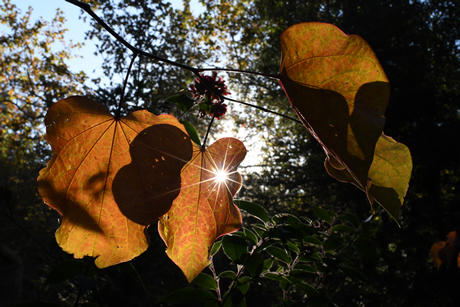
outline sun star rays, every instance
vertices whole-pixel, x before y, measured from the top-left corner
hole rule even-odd
[[[236,164],[234,159],[237,159],[240,153],[239,151],[232,151],[229,155],[229,149],[233,149],[229,139],[226,146],[224,156],[214,152],[208,152],[209,147],[204,151],[200,148],[195,148],[192,159],[184,166],[183,170],[192,168],[201,174],[199,181],[184,185],[179,188],[157,195],[152,198],[157,198],[179,190],[188,189],[198,185],[202,185],[209,184],[209,187],[204,195],[209,200],[214,192],[216,195],[220,195],[221,189],[225,188],[227,193],[231,194],[230,198],[238,191],[242,183],[241,181],[241,177],[236,169],[240,161]],[[174,159],[179,159],[173,155],[157,150],[159,152]],[[214,202],[214,210],[216,207],[218,201],[220,201],[216,198]],[[233,184],[235,187],[232,189]],[[199,159],[200,155],[202,159]]]

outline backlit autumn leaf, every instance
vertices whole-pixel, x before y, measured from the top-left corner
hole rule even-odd
[[[381,136],[385,121],[384,114],[388,102],[390,87],[386,76],[372,49],[361,37],[354,35],[347,35],[333,25],[321,23],[301,23],[288,28],[281,36],[282,52],[282,59],[280,71],[280,82],[298,116],[309,131],[321,144],[327,155],[326,167],[331,175],[342,181],[352,182],[367,193],[371,204],[376,200],[396,219],[408,184],[412,167],[409,150],[400,150],[401,156],[394,156],[396,165],[391,165],[386,170],[372,169],[370,165],[382,164],[382,160],[374,163],[376,146]],[[399,177],[389,169],[398,167],[399,160],[409,161],[403,176]],[[391,178],[386,178],[386,173],[391,173]],[[395,199],[400,199],[398,206]],[[378,186],[372,188],[373,183]],[[382,142],[387,142],[385,137]]]
[[[438,258],[437,254],[439,250],[445,247],[445,243],[447,242],[441,241],[433,244],[430,251],[431,253],[432,259],[436,266],[437,266],[438,270],[442,264],[442,261]]]
[[[209,251],[216,239],[220,236],[238,230],[242,224],[242,219],[240,211],[233,203],[233,198],[241,186],[241,175],[235,170],[246,155],[246,149],[242,142],[233,138],[224,138],[217,141],[204,150],[195,144],[191,161],[182,170],[181,176],[182,182],[181,192],[174,202],[169,212],[160,219],[158,227],[160,234],[167,246],[167,254],[181,269],[190,283],[209,263]]]
[[[407,191],[412,169],[412,162],[410,153],[408,148],[404,145],[395,141],[382,133],[376,145],[373,161],[370,168],[368,176],[368,185],[365,190],[372,205],[375,200],[397,221],[400,209]],[[325,165],[326,169],[331,176],[343,182],[351,183],[362,189],[362,188],[349,174],[346,170],[339,170],[331,166],[327,159]]]
[[[38,189],[45,203],[60,212],[63,216],[61,227],[56,231],[56,239],[62,249],[78,258],[86,256],[96,257],[96,265],[101,268],[130,260],[145,251],[149,242],[146,226],[168,211],[180,188],[180,169],[190,160],[192,153],[191,142],[183,127],[174,117],[167,115],[156,116],[146,111],[137,111],[125,117],[117,118],[110,114],[105,107],[84,97],[75,96],[62,100],[51,106],[45,120],[48,141],[52,147],[54,154],[46,168],[41,171],[38,180]]]
[[[456,254],[457,248],[457,243],[456,245],[457,237],[457,231],[451,231],[447,236],[447,240],[438,242],[432,245],[431,249],[431,253],[432,259],[436,265],[438,269],[444,264],[446,268],[449,268],[451,263],[454,259],[458,261],[455,262],[460,269],[459,257],[460,259],[460,253]]]

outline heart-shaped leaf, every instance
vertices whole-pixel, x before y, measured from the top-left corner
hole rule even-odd
[[[161,218],[158,225],[160,234],[167,246],[167,254],[181,269],[190,283],[208,264],[210,250],[215,240],[220,236],[238,230],[242,224],[241,212],[233,203],[233,198],[241,186],[241,175],[235,170],[246,155],[246,149],[241,141],[233,138],[224,138],[218,140],[206,149],[201,148],[195,144],[191,161],[181,171],[182,184],[181,191],[168,213]]]
[[[61,227],[56,231],[56,239],[62,249],[78,258],[86,256],[96,257],[96,265],[101,268],[130,260],[145,251],[149,242],[145,227],[168,211],[180,188],[180,169],[190,160],[192,153],[191,142],[183,127],[174,117],[167,115],[156,116],[146,111],[137,111],[125,117],[117,118],[112,115],[100,104],[83,97],[76,96],[59,101],[51,107],[45,119],[48,141],[51,145],[54,153],[46,168],[40,171],[38,179],[38,189],[45,203],[60,212],[63,216]]]
[[[346,169],[364,188],[367,184],[367,174],[373,159],[374,148],[384,126],[384,112],[389,98],[389,84],[384,72],[372,50],[362,38],[354,35],[348,36],[335,26],[322,23],[303,23],[292,26],[281,35],[282,51],[282,59],[280,71],[281,83],[292,105],[305,126],[322,145],[332,166],[338,169]]]
[[[412,164],[408,151],[395,157],[395,164],[391,159],[389,162],[393,168],[399,168],[400,161],[404,160],[406,171],[399,177],[392,174],[390,178],[377,167],[384,162],[374,155],[377,143],[381,137],[385,121],[384,114],[388,101],[390,89],[387,78],[372,49],[361,37],[354,35],[347,35],[333,25],[313,22],[297,24],[286,30],[281,36],[282,50],[282,59],[280,71],[280,81],[293,107],[305,126],[323,147],[327,155],[326,168],[331,175],[340,180],[353,183],[366,192],[371,203],[376,200],[396,219],[408,184]],[[388,143],[385,138],[381,143]]]

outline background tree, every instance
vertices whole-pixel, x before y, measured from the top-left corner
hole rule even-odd
[[[2,276],[1,283],[2,293],[0,301],[2,305],[10,305],[20,299],[30,297],[34,291],[33,281],[42,274],[41,270],[46,269],[52,256],[53,228],[58,225],[57,215],[44,206],[37,192],[36,179],[38,172],[44,165],[50,154],[50,150],[46,144],[43,127],[43,119],[49,106],[65,96],[86,92],[85,82],[87,78],[84,72],[71,73],[65,61],[73,57],[80,44],[64,41],[64,20],[62,12],[58,11],[51,23],[42,19],[35,21],[31,20],[32,8],[23,14],[10,0],[3,0],[0,5],[0,22],[6,30],[1,32],[0,43],[0,203],[0,230],[1,234],[0,257],[2,261],[1,272]],[[39,267],[37,263],[45,263]],[[60,47],[52,50],[56,46]]]

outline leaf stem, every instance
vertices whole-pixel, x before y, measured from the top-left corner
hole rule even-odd
[[[218,275],[217,276],[213,261],[213,257],[211,257],[211,265],[209,267],[212,273],[215,280],[216,280],[217,288],[216,292],[217,292],[218,297],[218,301],[221,302],[222,300],[220,286]]]
[[[117,111],[115,116],[116,120],[119,120],[120,118],[121,109],[123,102],[125,92],[127,83],[132,66],[138,54],[139,53],[135,52],[134,53],[127,71],[123,86],[123,87],[119,103]]]
[[[206,147],[206,144],[211,127],[213,122],[215,118],[215,113],[213,113],[213,115],[209,124],[207,130],[203,143],[202,147],[201,148],[203,152]],[[219,106],[222,104],[223,100],[221,98],[221,103],[220,101]]]

